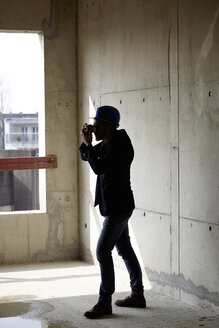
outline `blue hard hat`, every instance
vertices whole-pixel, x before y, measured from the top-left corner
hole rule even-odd
[[[117,126],[119,126],[120,118],[120,114],[118,110],[115,107],[106,105],[107,106],[102,106],[97,108],[95,117],[93,118],[95,119],[102,120],[108,122],[113,123]]]

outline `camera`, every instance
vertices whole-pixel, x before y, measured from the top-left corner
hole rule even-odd
[[[90,133],[88,132],[94,133],[96,131],[96,127],[90,124],[87,124],[87,123],[83,125],[83,132],[86,134]]]

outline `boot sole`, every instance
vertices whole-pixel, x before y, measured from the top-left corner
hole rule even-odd
[[[125,305],[117,304],[115,303],[116,306],[120,307],[124,307],[139,308],[146,308],[146,305]]]

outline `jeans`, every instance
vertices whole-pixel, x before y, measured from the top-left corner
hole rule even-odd
[[[129,234],[128,221],[132,214],[132,211],[118,215],[106,216],[103,223],[103,227],[98,241],[96,252],[98,263],[99,261],[101,276],[101,281],[99,293],[99,298],[98,303],[107,305],[111,305],[112,294],[114,293],[115,289],[115,283],[114,268],[112,256],[112,251],[115,245],[116,246],[118,253],[123,259],[130,276],[130,283],[131,289],[133,294],[141,295],[142,297],[143,293],[142,272],[137,258],[133,249],[131,245]]]

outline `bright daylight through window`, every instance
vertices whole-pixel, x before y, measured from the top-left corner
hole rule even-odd
[[[44,64],[43,37],[41,33],[16,33],[0,32],[0,139],[0,158],[17,157],[22,157],[45,156],[44,89]],[[15,170],[13,171],[0,171],[0,212],[45,210],[45,170]]]

